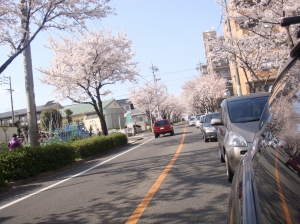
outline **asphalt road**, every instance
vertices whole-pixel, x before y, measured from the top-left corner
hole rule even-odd
[[[218,155],[217,142],[204,143],[199,130],[194,127],[185,127],[185,122],[175,126],[175,136],[166,135],[155,139],[151,133],[145,133],[142,140],[135,143],[42,180],[4,192],[0,194],[0,223],[137,223],[224,223],[227,215],[229,194],[231,185],[226,179],[225,165],[221,163]]]

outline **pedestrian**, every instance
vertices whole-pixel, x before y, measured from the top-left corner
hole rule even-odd
[[[8,146],[10,149],[10,151],[14,150],[16,148],[21,146],[21,143],[17,137],[18,136],[14,133],[12,136],[12,139],[8,142]]]

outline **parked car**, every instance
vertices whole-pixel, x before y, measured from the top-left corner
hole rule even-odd
[[[164,134],[162,135],[169,133],[173,136],[174,134],[174,130],[173,126],[169,120],[167,119],[162,119],[164,120],[159,120],[154,122],[153,127],[153,131],[156,139],[157,138],[161,135],[159,134]]]
[[[229,201],[227,223],[299,223],[300,205],[300,181],[299,176],[289,166],[298,167],[299,163],[299,154],[292,159],[295,165],[290,164],[291,159],[288,153],[286,153],[282,147],[273,148],[263,144],[267,137],[267,133],[270,132],[275,136],[279,142],[283,141],[289,145],[287,146],[297,151],[300,140],[299,130],[300,122],[300,109],[299,105],[300,81],[300,42],[297,43],[290,53],[290,58],[287,63],[280,72],[277,79],[274,83],[271,95],[261,116],[258,127],[252,140],[253,144],[251,148],[237,166],[232,185]],[[282,24],[288,25],[293,21],[297,21],[297,17],[292,20],[288,18],[283,19]],[[300,17],[298,17],[298,22],[300,23]]]
[[[297,170],[297,172],[300,177],[300,156],[296,156],[291,158],[286,162],[286,166],[291,166],[296,172]]]
[[[272,139],[269,143],[269,147],[270,146],[275,149],[278,145],[278,141],[276,139]]]
[[[220,113],[209,113],[208,115],[207,113],[203,119],[202,131],[204,142],[208,142],[210,138],[211,139],[217,139],[217,135],[218,125],[211,123],[212,119],[215,118],[220,118]]]
[[[189,118],[189,126],[191,126],[195,125],[195,121],[196,117],[193,116]]]
[[[200,117],[199,124],[199,128],[201,132],[202,130],[202,128],[204,123],[205,115],[201,115]]]
[[[270,93],[259,93],[255,94],[251,94],[243,96],[238,96],[222,100],[220,114],[221,112],[221,119],[213,121],[214,124],[221,125],[218,130],[217,135],[219,149],[220,161],[226,163],[226,170],[228,181],[231,182],[237,165],[246,152],[251,149],[252,145],[253,138],[261,115],[265,105],[269,97]]]
[[[201,116],[196,116],[196,117],[195,121],[196,119],[195,123],[195,127],[198,128],[199,128],[200,124],[200,120]]]

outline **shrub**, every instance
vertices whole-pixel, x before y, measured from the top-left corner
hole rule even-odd
[[[35,147],[24,147],[18,148],[12,151],[5,151],[0,154],[0,186],[4,185],[10,182],[23,179],[48,171],[55,170],[71,163],[78,159],[89,157],[109,150],[115,147],[123,146],[127,144],[127,135],[120,133],[114,133],[107,136],[97,136],[65,143],[54,143],[50,145]]]
[[[56,143],[44,147],[24,148],[19,148],[12,151],[9,151],[0,155],[0,165],[2,172],[0,175],[0,185],[14,181],[27,178],[38,174],[44,172],[57,169],[71,163],[75,161],[75,154],[73,149],[67,144],[60,143]],[[3,184],[3,178],[6,181]]]

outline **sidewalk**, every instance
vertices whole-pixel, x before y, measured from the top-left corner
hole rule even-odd
[[[128,137],[128,143],[131,144],[143,139],[144,137],[149,135],[153,135],[153,133],[146,131],[142,131],[144,132],[137,133],[136,135]]]

